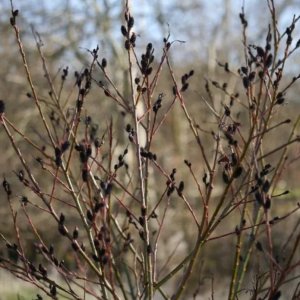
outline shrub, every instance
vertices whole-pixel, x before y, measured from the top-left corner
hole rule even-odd
[[[189,70],[178,76],[170,59],[170,52],[175,51],[177,42],[164,37],[161,58],[155,58],[154,46],[149,41],[140,55],[136,49],[137,35],[133,29],[136,22],[125,2],[124,23],[121,27],[127,61],[127,92],[122,93],[111,77],[110,61],[102,56],[99,47],[89,50],[90,65],[75,74],[73,90],[77,100],[63,99],[61,93],[70,77],[68,67],[62,70],[59,88],[48,70],[40,39],[36,36],[37,46],[50,92],[46,100],[42,100],[33,81],[18,27],[18,11],[12,7],[10,22],[14,32],[30,90],[28,96],[38,112],[37,125],[41,140],[35,141],[34,134],[25,135],[5,114],[6,100],[0,100],[0,108],[2,131],[20,163],[20,170],[12,170],[19,182],[12,184],[8,174],[2,181],[12,222],[11,237],[2,232],[2,250],[0,266],[22,280],[30,282],[41,291],[36,299],[42,299],[41,292],[52,298],[83,299],[88,295],[92,299],[152,299],[157,296],[163,299],[178,299],[201,293],[196,285],[205,279],[197,271],[209,255],[210,243],[214,240],[221,248],[227,238],[232,238],[225,257],[219,257],[217,269],[230,266],[230,282],[228,286],[228,299],[235,299],[244,291],[252,299],[279,299],[285,284],[297,282],[298,277],[292,277],[299,262],[297,255],[300,238],[298,223],[293,232],[286,232],[284,238],[277,242],[274,232],[287,219],[293,219],[299,208],[299,203],[286,212],[276,208],[281,205],[277,200],[290,192],[279,190],[279,181],[289,170],[294,160],[286,155],[299,141],[296,131],[299,123],[299,114],[295,120],[285,117],[285,105],[289,90],[296,84],[299,74],[291,79],[285,72],[287,61],[299,46],[299,41],[293,44],[293,36],[298,18],[294,17],[289,27],[282,34],[277,27],[273,1],[269,1],[272,23],[267,32],[264,43],[249,44],[247,38],[247,20],[243,10],[240,14],[245,58],[244,63],[235,71],[228,62],[219,62],[220,67],[227,77],[238,77],[239,85],[234,91],[226,84],[213,79],[206,79],[205,93],[201,93],[201,103],[205,105],[207,114],[200,117],[213,119],[213,126],[203,129],[209,123],[201,122],[195,111],[190,109],[189,94],[196,70]],[[188,157],[181,157],[170,149],[170,118],[176,106],[181,108],[175,122],[187,124],[189,138],[177,137],[182,147],[188,147]],[[100,103],[95,108],[89,105],[91,89],[102,91]],[[168,76],[172,86],[161,90],[161,76]],[[173,239],[186,238],[186,248],[177,249]],[[97,110],[104,109],[107,119],[97,123]],[[299,284],[294,286],[294,298],[299,297]],[[223,96],[222,101],[217,101],[215,95],[219,91]],[[15,136],[22,138],[22,149],[15,140]],[[251,271],[253,275],[253,285],[247,284]],[[212,285],[212,294],[220,287]],[[15,200],[17,195],[20,200],[20,206]],[[35,157],[35,163],[30,158],[32,153]],[[287,134],[278,138],[283,131]],[[37,224],[37,216],[42,218]]]

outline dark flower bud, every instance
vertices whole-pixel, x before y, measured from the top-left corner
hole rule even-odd
[[[280,105],[284,103],[285,99],[282,95],[281,97],[277,97],[276,100],[275,104]]]
[[[127,35],[127,31],[124,25],[121,26],[121,31],[122,35],[126,37]]]
[[[26,196],[22,196],[21,199],[21,201],[22,205],[26,206],[29,201],[27,197]]]
[[[182,193],[184,189],[184,182],[182,181],[180,181],[177,191],[179,196],[181,197],[182,195]]]
[[[241,70],[246,76],[248,73],[248,68],[243,66],[242,65]]]
[[[19,13],[19,10],[17,9],[12,12],[13,17],[17,17]]]
[[[97,255],[93,254],[92,257],[93,258],[95,262],[99,262],[99,259]]]
[[[224,170],[222,174],[222,177],[225,184],[228,184],[230,179],[226,171]]]
[[[207,179],[208,175],[207,177],[207,173],[205,173],[202,178],[202,182],[206,185],[208,184]]]
[[[132,127],[130,126],[132,125],[128,124],[126,126],[126,132],[130,132]]]
[[[76,226],[73,232],[73,239],[77,240],[76,239],[78,238],[79,234],[79,230]]]
[[[263,199],[262,195],[258,190],[255,194],[255,198],[258,203],[258,204],[262,205],[263,203]]]
[[[265,64],[266,68],[267,68],[271,67],[273,60],[273,55],[270,53],[267,58]]]
[[[64,152],[69,148],[70,144],[70,142],[69,141],[65,141],[61,146],[61,151]]]
[[[135,46],[136,38],[136,34],[133,32],[130,38],[130,43],[134,46]]]
[[[84,163],[88,161],[88,156],[84,148],[82,149],[84,150],[80,151],[80,160],[83,164]]]
[[[226,112],[224,112],[226,116],[230,116],[231,112],[228,106],[226,104],[224,107],[225,111]]]
[[[268,42],[266,43],[270,43],[272,40],[272,34],[270,28],[270,24],[269,27],[269,31],[267,35],[266,41]]]
[[[94,213],[96,213],[105,206],[105,203],[103,202],[100,202],[96,203],[93,209]]]
[[[91,222],[93,222],[94,216],[91,210],[87,210],[87,219]]]
[[[49,254],[52,255],[54,254],[54,246],[51,244],[49,247]]]
[[[134,18],[131,16],[130,15],[127,23],[129,29],[131,29],[134,25]]]
[[[230,72],[229,67],[229,65],[227,61],[224,65],[224,69],[226,72]]]
[[[263,248],[260,242],[258,241],[256,244],[256,249],[261,252],[263,251]]]
[[[106,252],[104,248],[100,248],[98,251],[98,253],[100,257],[104,256]]]
[[[85,182],[89,181],[88,180],[88,170],[84,168],[83,170],[82,168],[82,180]]]
[[[56,286],[55,285],[51,285],[50,288],[50,294],[55,297],[57,293]]]
[[[243,171],[243,168],[240,166],[239,166],[236,168],[235,169],[233,173],[233,177],[236,178],[240,177]]]
[[[61,149],[57,147],[55,147],[55,155],[56,157],[61,155]]]
[[[107,255],[103,255],[101,258],[101,262],[104,266],[105,265],[108,263],[108,256]]]
[[[72,241],[72,245],[71,243],[73,249],[75,250],[73,251],[78,251],[79,247],[78,243],[76,242],[78,241]]]
[[[105,196],[109,196],[111,194],[112,188],[112,186],[113,188],[112,183],[108,182],[110,183],[107,183],[106,188],[105,187],[104,192]]]
[[[272,298],[272,300],[276,300],[280,299],[280,298],[282,294],[280,290],[277,290],[279,291],[275,292]]]
[[[288,35],[286,43],[288,44],[286,45],[291,45],[293,39],[291,35]]]
[[[192,164],[190,164],[192,163],[187,160],[184,160],[184,163],[190,168]]]
[[[147,208],[143,207],[141,209],[141,214],[142,216],[146,216],[146,209]]]
[[[3,100],[0,100],[0,114],[4,113],[5,109],[5,104]]]
[[[103,143],[102,140],[101,142],[99,138],[95,138],[94,142],[94,146],[97,148],[100,148]]]
[[[147,53],[150,53],[153,47],[152,43],[148,43],[146,49]]]
[[[57,167],[61,166],[62,162],[61,156],[60,158],[59,156],[55,158],[55,163]]]
[[[174,96],[178,95],[177,94],[177,87],[175,86],[173,86],[172,91]]]
[[[92,148],[90,144],[87,146],[86,153],[86,154],[89,158],[92,154]]]
[[[84,151],[84,146],[81,144],[76,144],[74,148],[75,148],[76,151]]]
[[[141,239],[141,240],[145,240],[144,230],[143,232],[143,230],[139,230],[139,235]]]
[[[104,69],[107,65],[107,60],[104,58],[103,57],[101,64],[102,68]]]
[[[181,78],[182,85],[183,84],[185,84],[188,78],[188,74],[184,74]]]
[[[267,193],[269,191],[270,187],[270,183],[267,179],[263,184],[262,188],[263,192]]]
[[[139,217],[139,222],[141,226],[143,226],[145,222],[143,217]]]
[[[146,71],[146,74],[144,75],[149,76],[151,74],[153,69],[151,68],[153,67],[149,67]]]
[[[63,213],[61,213],[59,220],[60,225],[61,224],[64,224],[65,220],[65,217]]]
[[[15,17],[11,17],[10,20],[11,25],[14,26],[15,26],[16,22]]]
[[[262,57],[264,57],[265,53],[263,49],[263,48],[258,46],[256,49],[257,51],[257,56]]]
[[[241,231],[237,225],[235,228],[235,232],[237,236],[239,236],[241,232]]]
[[[57,167],[58,167],[62,164],[62,160],[61,158],[62,152],[60,148],[59,147],[55,147],[55,162]]]
[[[236,166],[238,162],[237,157],[235,153],[232,153],[231,156],[231,164],[232,166]]]
[[[271,200],[269,196],[267,196],[264,204],[264,208],[267,210],[270,209],[271,205]]]
[[[147,158],[148,156],[148,152],[146,151],[142,148],[140,152],[141,156]]]
[[[33,273],[37,271],[36,267],[30,262],[29,261],[28,265],[31,272]]]
[[[244,13],[240,13],[239,15],[240,19],[241,22],[244,27],[247,27],[248,23],[246,19],[245,18],[245,14]]]
[[[67,228],[62,224],[59,224],[58,226],[58,230],[61,235],[66,236],[68,232]]]
[[[175,188],[173,185],[169,187],[167,191],[167,195],[168,197],[174,192]]]
[[[6,179],[4,179],[2,184],[5,191],[8,196],[10,196],[12,193],[10,186],[10,185]]]
[[[245,89],[249,89],[248,88],[250,84],[250,82],[248,78],[248,77],[244,76],[246,77],[243,77],[243,84]]]
[[[67,67],[63,69],[63,75],[61,76],[62,80],[65,80],[67,78],[68,74],[68,67]]]
[[[92,120],[91,116],[87,116],[85,119],[85,125],[87,126],[91,125]]]
[[[54,258],[52,259],[55,265],[55,266],[59,266],[59,263],[57,258],[56,257],[52,257]]]
[[[24,171],[22,170],[20,170],[18,174],[18,178],[22,183],[24,179]]]
[[[130,41],[128,40],[126,40],[124,44],[125,49],[128,50],[130,49]]]
[[[145,87],[143,87],[141,92],[142,92],[143,95],[147,90],[147,88]]]
[[[85,68],[83,73],[86,77],[90,75],[90,72],[88,68]]]
[[[95,247],[98,248],[100,247],[100,242],[96,237],[93,242],[94,242]]]
[[[47,277],[47,269],[41,264],[39,264],[39,270],[43,277]]]
[[[256,72],[254,71],[250,73],[248,79],[249,77],[249,80],[250,82],[254,80],[255,78]]]
[[[187,90],[189,86],[189,83],[185,82],[187,83],[183,84],[183,86],[181,88],[181,92],[183,92]]]

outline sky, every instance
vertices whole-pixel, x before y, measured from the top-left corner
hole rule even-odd
[[[138,38],[144,43],[151,42],[161,47],[163,37],[170,31],[172,39],[184,40],[186,44],[181,44],[178,53],[179,59],[207,59],[212,43],[216,50],[224,50],[232,56],[228,59],[236,59],[236,48],[241,48],[241,24],[238,16],[244,2],[246,17],[249,23],[249,41],[255,41],[259,37],[262,43],[270,20],[267,5],[267,0],[212,0],[208,1],[200,0],[187,0],[183,1],[169,0],[131,0],[130,2],[133,14],[136,19]],[[117,40],[122,38],[120,32],[121,0],[14,0],[14,6],[20,9],[29,23],[33,23],[41,34],[54,36],[49,46],[55,46],[55,42],[59,47],[60,40],[64,39],[59,32],[60,25],[68,22],[64,15],[67,6],[72,12],[72,22],[84,22],[90,37],[78,36],[78,47],[85,48],[91,48],[99,44],[105,44],[105,37],[94,26],[97,20],[101,25],[101,18],[106,17],[105,2],[111,7],[108,17],[115,20],[110,25],[109,31],[113,39]],[[283,13],[279,21],[279,27],[283,30],[289,25],[293,15],[300,15],[300,9],[299,0],[277,0],[276,3],[279,8],[282,2],[290,5]],[[9,4],[9,0],[0,0],[0,9],[4,10]],[[218,26],[225,17],[228,28]],[[92,9],[95,3],[98,5],[99,14]],[[45,10],[48,15],[46,19],[40,12]],[[73,32],[74,36],[80,32],[75,28]],[[159,15],[157,12],[159,7],[161,10]],[[296,33],[299,39],[299,29]],[[110,48],[103,50],[109,52]],[[1,20],[6,16],[2,15]]]

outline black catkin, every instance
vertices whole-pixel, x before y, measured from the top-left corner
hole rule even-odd
[[[128,23],[127,24],[129,29],[131,29],[134,25],[134,18],[131,16],[129,16]]]
[[[107,65],[107,60],[104,58],[103,57],[101,64],[102,68],[104,69]]]
[[[265,67],[267,68],[271,67],[273,60],[273,55],[270,53],[267,58],[265,63]]]
[[[250,82],[248,78],[248,77],[244,76],[246,77],[243,77],[243,84],[245,89],[249,89],[248,88],[250,84]]]
[[[240,166],[236,167],[236,168],[233,173],[233,177],[236,178],[240,177],[243,171],[243,168]]]
[[[0,114],[3,114],[5,111],[5,104],[3,100],[0,100]]]
[[[258,47],[256,48],[257,54],[257,56],[262,57],[264,57],[265,53],[264,49],[262,47]]]
[[[10,186],[10,185],[6,179],[4,179],[2,185],[3,183],[3,187],[7,195],[10,196],[12,193]]]
[[[178,191],[178,194],[181,198],[182,194],[182,193],[184,189],[184,183],[182,180],[179,184],[177,191]]]

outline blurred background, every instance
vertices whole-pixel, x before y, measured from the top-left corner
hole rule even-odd
[[[205,94],[205,80],[215,80],[221,83],[227,82],[229,90],[244,93],[239,77],[229,77],[219,65],[228,62],[230,69],[236,72],[245,62],[242,41],[242,28],[239,16],[243,4],[248,25],[247,31],[249,44],[253,43],[264,46],[266,34],[271,20],[266,1],[213,0],[209,1],[195,0],[178,1],[174,0],[132,0],[130,6],[135,19],[134,31],[137,35],[137,52],[142,54],[148,42],[153,42],[157,65],[162,54],[163,38],[170,34],[170,40],[179,40],[171,54],[171,59],[178,78],[193,69],[195,73],[186,97],[193,117],[207,133],[211,131],[215,124],[206,107],[201,101],[201,95]],[[49,90],[34,38],[33,32],[38,32],[43,43],[42,49],[48,64],[49,71],[55,79],[55,85],[59,86],[62,69],[68,67],[70,74],[62,92],[63,97],[68,98],[74,84],[74,71],[81,71],[90,64],[91,58],[88,51],[99,45],[100,55],[108,60],[110,76],[125,95],[127,91],[126,79],[127,62],[120,30],[123,19],[124,2],[119,0],[50,0],[13,0],[14,8],[19,10],[18,25],[20,29],[30,69],[40,97],[47,99]],[[31,100],[27,95],[29,91],[13,30],[10,25],[10,3],[6,0],[0,0],[0,98],[6,101],[6,115],[21,130],[39,144],[44,142],[36,122],[37,111],[33,108]],[[180,107],[175,107],[167,121],[168,127],[162,131],[161,141],[154,145],[158,150],[162,144],[167,155],[162,163],[167,166],[179,164],[187,158],[195,163],[199,178],[203,177],[204,167],[190,147],[193,138],[188,131],[187,122],[180,122]],[[211,274],[226,285],[226,280],[221,280],[223,274],[230,274],[231,265],[219,260],[220,255],[230,255],[233,239],[228,238],[221,247],[213,243],[206,253],[205,269],[208,273],[207,278],[197,284],[205,289],[209,290]],[[125,128],[127,119],[121,117],[121,111],[112,104],[102,102],[103,92],[95,87],[89,96],[88,112],[99,126],[99,132],[104,131],[108,121],[107,110],[116,120],[117,127]],[[273,212],[281,214],[289,210],[299,198],[299,162],[300,148],[294,147],[290,155],[296,161],[289,166],[289,171],[279,183],[280,190],[290,190],[291,194],[280,199],[283,203],[281,211]],[[18,184],[13,171],[17,171],[20,165],[8,144],[4,134],[0,128],[0,157],[1,175],[9,179],[12,184]],[[172,240],[166,240],[165,244],[180,245],[183,252],[193,246],[193,234],[186,225],[188,216],[178,214],[175,209],[172,213],[181,231],[177,234],[177,227],[173,228]],[[275,0],[279,31],[283,32],[291,23],[294,15],[298,16],[300,12],[299,0]],[[296,84],[289,90],[284,108],[278,114],[293,120],[298,117],[300,109],[300,85]],[[300,48],[288,60],[283,85],[299,74],[300,56]],[[0,231],[9,236],[11,223],[6,206],[6,200],[1,189],[0,196],[1,205],[0,218]],[[172,85],[170,77],[163,71],[158,90],[164,93],[165,97],[170,99],[172,95]],[[290,231],[297,222],[292,218],[281,226],[277,234],[279,238],[282,231]],[[287,128],[278,131],[270,140],[270,149],[273,143],[289,132]],[[4,291],[6,285],[6,273],[0,273],[0,292]],[[25,153],[33,168],[37,166],[34,153]],[[216,103],[223,100],[224,96],[217,88],[214,93]],[[293,46],[300,37],[300,26],[295,27]],[[15,136],[20,149],[27,149],[21,137]],[[125,140],[126,135],[120,130],[119,141]],[[218,233],[227,232],[235,226],[233,222],[229,227]],[[37,222],[44,223],[43,216],[37,216]],[[185,177],[184,171],[179,171],[179,176]],[[191,191],[191,198],[195,197],[195,192]],[[279,53],[279,58],[283,52],[283,47]],[[23,193],[18,191],[15,197]],[[202,261],[199,270],[204,266]]]

